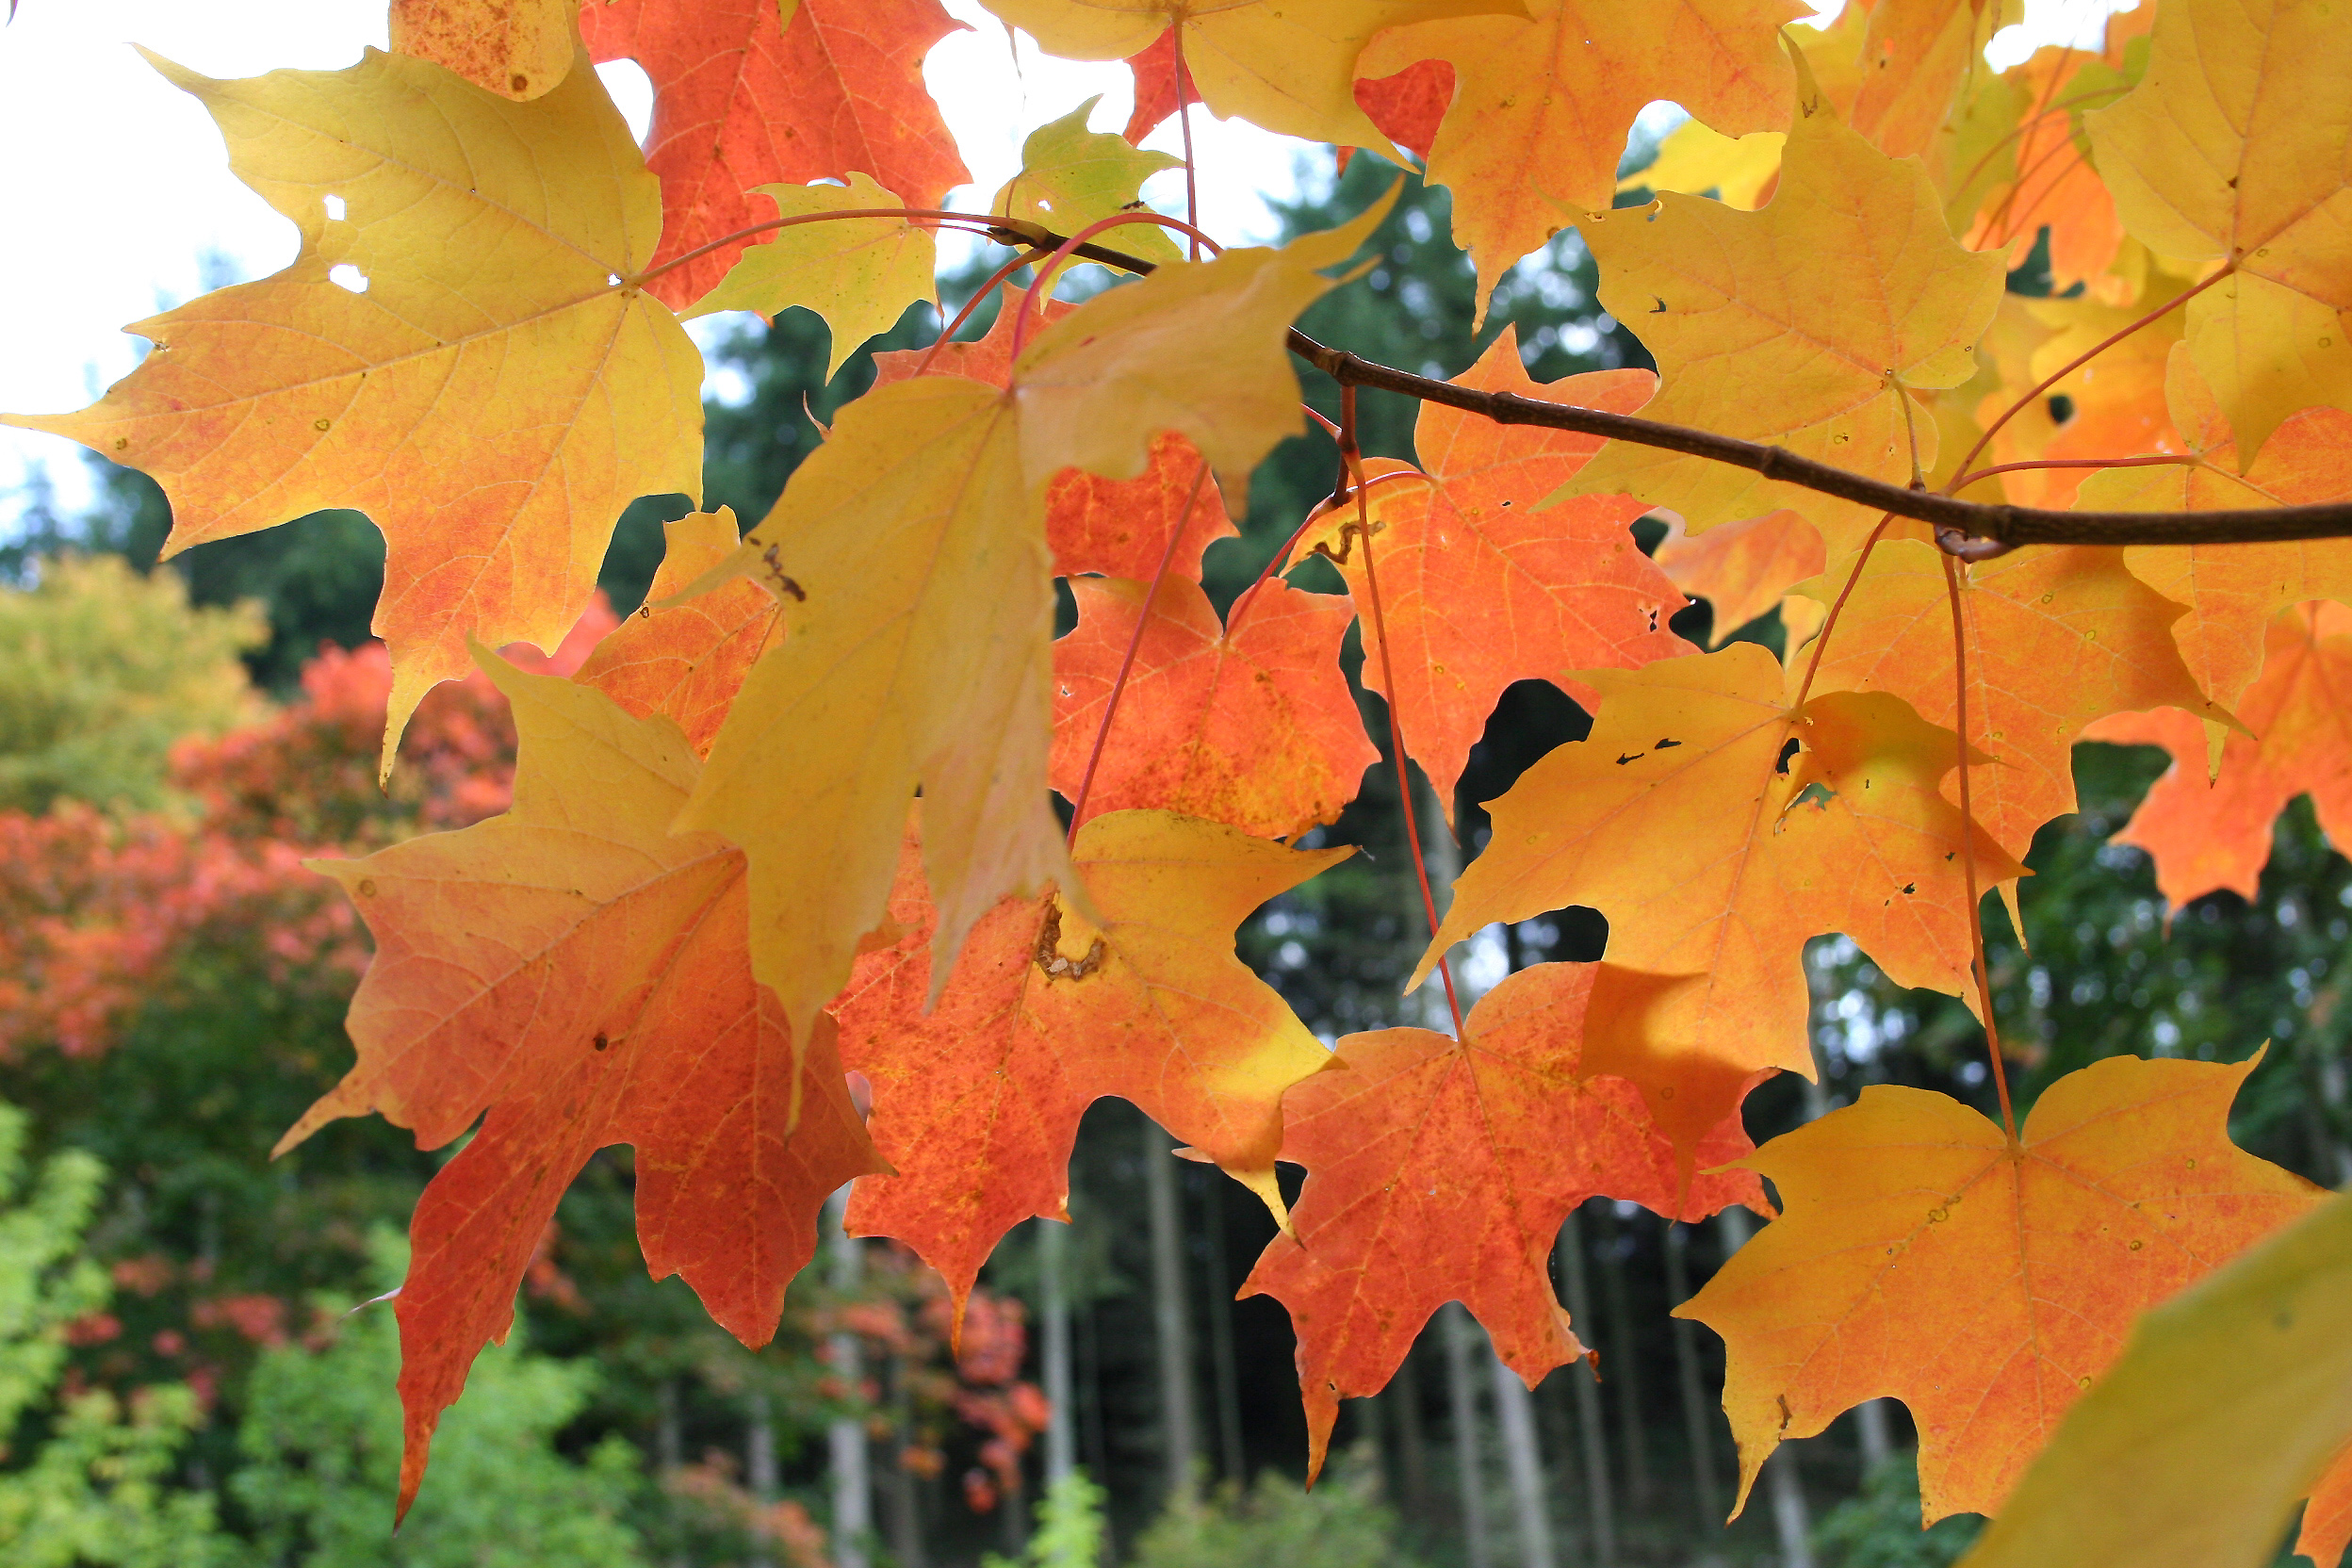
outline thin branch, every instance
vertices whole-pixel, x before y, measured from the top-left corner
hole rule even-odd
[[[1944,549],[1968,551],[1974,540],[2007,549],[2025,545],[2162,545],[2253,543],[2352,537],[2352,501],[2301,506],[2164,513],[2055,510],[1968,501],[1870,479],[1770,446],[1662,422],[1511,394],[1481,392],[1387,367],[1322,344],[1294,328],[1286,335],[1289,350],[1346,386],[1369,386],[1478,415],[1499,423],[1560,430],[1683,453],[1756,472],[1763,477],[1924,522],[1936,529]],[[1153,264],[1089,242],[1073,247],[1071,254],[1135,272],[1149,272]],[[1064,242],[1032,225],[1004,226],[1000,242],[1053,246]]]

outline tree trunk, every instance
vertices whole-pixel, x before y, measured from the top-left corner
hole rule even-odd
[[[1612,1494],[1606,1447],[1605,1422],[1596,1370],[1587,1362],[1568,1370],[1577,1400],[1580,1435],[1592,1524],[1592,1558],[1595,1568],[1613,1568],[1616,1555]],[[1589,1325],[1592,1319],[1578,1213],[1572,1211],[1561,1227],[1556,1251],[1565,1282],[1572,1325]]]
[[[1211,1168],[1207,1174],[1204,1220],[1208,1243],[1209,1326],[1221,1461],[1224,1478],[1241,1485],[1248,1481],[1239,1408],[1237,1364],[1233,1333],[1234,1289],[1228,1260],[1222,1173]]]
[[[1625,1461],[1629,1503],[1636,1510],[1646,1509],[1653,1497],[1653,1484],[1648,1462],[1644,1399],[1632,1311],[1620,1250],[1622,1228],[1613,1204],[1605,1201],[1592,1206],[1601,1247],[1600,1274],[1605,1309],[1607,1380],[1614,1386],[1619,1435]]]
[[[660,1471],[666,1481],[683,1468],[683,1441],[679,1394],[677,1378],[671,1377],[662,1380],[658,1393],[659,1410],[656,1432],[656,1456]],[[684,1552],[681,1548],[673,1552],[669,1560],[669,1568],[688,1568]]]
[[[1192,1496],[1199,1451],[1194,1399],[1194,1374],[1177,1173],[1167,1133],[1146,1118],[1142,1122],[1142,1152],[1149,1208],[1159,1375],[1162,1438],[1168,1493],[1171,1500]]]
[[[1441,1307],[1464,1544],[1467,1568],[1494,1568],[1486,1515],[1486,1490],[1475,1363],[1480,1346],[1476,1343],[1478,1332],[1466,1310],[1457,1301]]]
[[[917,1478],[905,1460],[914,1433],[913,1405],[905,1358],[893,1353],[889,1363],[893,1434],[893,1453],[886,1471],[890,1530],[895,1568],[926,1568],[917,1489]]]
[[[1530,1393],[1522,1380],[1490,1349],[1487,1357],[1494,1375],[1497,1414],[1511,1490],[1522,1568],[1557,1568],[1539,1437],[1535,1428]]]
[[[1420,1342],[1416,1337],[1382,1396],[1393,1413],[1398,1469],[1398,1498],[1409,1520],[1427,1520],[1430,1508],[1424,1418],[1417,1353]]]
[[[754,1533],[750,1561],[758,1568],[772,1568],[776,1560],[773,1539],[767,1528],[766,1511],[776,1503],[778,1477],[775,1429],[771,1400],[765,1390],[756,1390],[749,1395],[746,1437],[746,1478],[750,1496],[761,1511],[760,1524]]]
[[[1048,1492],[1074,1472],[1076,1461],[1074,1385],[1067,1272],[1070,1226],[1049,1219],[1037,1222],[1041,1301],[1041,1362],[1049,1412],[1044,1458]]]
[[[1726,1511],[1716,1470],[1714,1440],[1714,1409],[1706,1393],[1693,1323],[1688,1318],[1671,1317],[1697,1514],[1706,1524],[1701,1539],[1711,1541],[1719,1530]],[[1670,1223],[1665,1239],[1669,1287],[1677,1307],[1692,1296],[1687,1256],[1689,1238],[1687,1227]]]
[[[1781,1548],[1783,1568],[1815,1568],[1810,1543],[1809,1509],[1797,1468],[1797,1453],[1792,1444],[1784,1442],[1767,1462],[1761,1474],[1771,1500]],[[1753,1222],[1747,1209],[1736,1205],[1723,1210],[1716,1219],[1723,1238],[1726,1260],[1753,1234]]]
[[[830,1550],[836,1568],[869,1568],[868,1540],[872,1529],[872,1480],[865,1423],[860,1414],[843,1414],[827,1427],[831,1499]],[[842,1222],[850,1189],[846,1184],[827,1203],[825,1234],[828,1252],[828,1282],[837,1299],[855,1294],[862,1282],[864,1243],[846,1234]],[[863,1347],[857,1333],[836,1331],[828,1340],[831,1365],[852,1402],[863,1406]]]

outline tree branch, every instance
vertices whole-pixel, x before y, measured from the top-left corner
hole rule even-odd
[[[1290,351],[1347,386],[1367,386],[1460,409],[1505,424],[1555,429],[1665,449],[1752,470],[1764,477],[1932,525],[1952,552],[1968,558],[2024,545],[2147,546],[2289,541],[2352,536],[2352,503],[2183,512],[2105,512],[2043,509],[1963,500],[1871,479],[1772,447],[1634,416],[1502,393],[1481,392],[1391,368],[1325,345],[1292,328],[1287,340]],[[1093,243],[1082,243],[1070,253],[1136,273],[1149,273],[1154,264]],[[1000,224],[1001,242],[1054,248],[1064,241],[1034,224]]]

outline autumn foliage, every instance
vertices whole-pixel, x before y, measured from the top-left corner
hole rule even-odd
[[[2087,736],[2164,744],[2177,763],[2132,825],[2175,903],[2258,876],[2272,818],[2298,792],[2344,820],[2352,557],[2352,250],[2344,244],[2352,31],[2311,1],[2164,0],[2000,73],[1982,55],[2001,8],[1859,0],[1821,30],[1782,0],[1609,8],[1566,0],[988,2],[1047,52],[1134,66],[1133,141],[1168,115],[1215,114],[1424,168],[1488,297],[1503,274],[1573,226],[1599,265],[1600,299],[1657,365],[1536,384],[1507,331],[1453,384],[1364,364],[1290,327],[1348,271],[1385,204],[1282,248],[1233,248],[1140,205],[1140,183],[1171,164],[1063,115],[985,213],[940,206],[966,169],[921,80],[922,57],[954,24],[932,0],[399,0],[394,44],[345,71],[216,81],[155,62],[215,115],[237,173],[302,233],[294,265],[137,325],[155,352],[84,413],[14,416],[154,474],[174,507],[173,550],[339,505],[367,510],[389,544],[379,655],[319,665],[309,724],[364,677],[384,688],[390,807],[347,823],[271,820],[268,778],[305,764],[299,725],[186,761],[219,833],[188,847],[69,814],[8,860],[37,881],[0,1006],[82,1039],[145,958],[81,911],[107,878],[204,887],[182,920],[264,921],[289,960],[361,964],[351,915],[255,844],[308,843],[375,942],[350,1015],[357,1064],[285,1138],[373,1111],[439,1146],[479,1129],[423,1197],[401,1295],[406,1506],[475,1353],[498,1336],[557,1197],[597,1147],[633,1144],[644,1256],[752,1346],[772,1334],[829,1191],[855,1178],[851,1231],[901,1237],[946,1278],[953,1320],[994,1243],[1027,1217],[1061,1217],[1079,1113],[1117,1095],[1261,1197],[1282,1223],[1249,1284],[1290,1307],[1317,1461],[1341,1398],[1376,1391],[1437,1305],[1464,1300],[1529,1382],[1582,1353],[1543,1264],[1561,1217],[1593,1195],[1694,1220],[1735,1202],[1780,1215],[1685,1312],[1724,1335],[1742,1467],[1879,1395],[1911,1405],[1928,1512],[1997,1510],[2150,1309],[2300,1217],[2321,1195],[2227,1138],[2242,1063],[2104,1061],[2017,1107],[1989,1037],[1998,1120],[1941,1095],[1885,1088],[1758,1151],[1740,1123],[1742,1096],[1775,1071],[1810,1075],[1805,944],[1842,933],[1896,983],[1957,995],[1989,1023],[1981,923],[2043,825],[2074,808],[2070,747]],[[639,494],[698,493],[700,361],[680,315],[808,306],[827,321],[834,363],[935,291],[934,234],[977,231],[1043,275],[1086,261],[1123,278],[1072,306],[1009,286],[988,335],[892,357],[748,532],[724,513],[680,520],[647,609],[532,671],[489,651],[518,640],[552,650],[587,608],[612,518]],[[1346,854],[1307,845],[1386,754],[1410,802],[1415,762],[1444,808],[1506,686],[1551,680],[1595,716],[1491,805],[1494,834],[1454,889],[1429,889],[1426,957],[1453,1024],[1318,1040],[1233,954],[1235,926]],[[1347,386],[1332,486],[1251,587],[1220,611],[1201,569],[1275,444],[1300,432],[1299,359]],[[1446,956],[1482,928],[1576,906],[1607,917],[1606,963],[1541,965],[1465,1000]],[[497,749],[429,692],[502,692],[520,736],[510,801],[434,773]],[[1421,398],[1414,462],[1359,452],[1356,385]],[[1616,206],[1628,126],[1658,97],[1691,115],[1657,151],[1646,204]],[[653,78],[654,128],[641,152],[587,63],[629,57]],[[1699,650],[1668,627],[1690,594],[1779,635]],[[1341,668],[1350,636],[1385,718],[1367,734]],[[2047,234],[2048,298],[2003,285]],[[2275,1517],[2322,1479],[2311,1465],[2270,1484]],[[1629,531],[1643,514],[1676,525],[1654,558]],[[1054,579],[1069,579],[1077,626],[1054,640]],[[1320,557],[1344,596],[1283,575]]]

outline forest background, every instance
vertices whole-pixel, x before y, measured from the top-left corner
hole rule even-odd
[[[346,1061],[341,1017],[365,943],[298,858],[477,820],[502,808],[514,754],[500,698],[480,678],[435,694],[416,722],[416,763],[383,795],[371,776],[387,674],[365,629],[381,581],[381,540],[358,514],[332,513],[154,565],[168,518],[147,480],[101,467],[96,506],[64,514],[34,491],[0,570],[0,975],[40,955],[52,983],[0,992],[0,1172],[14,1188],[0,1246],[31,1294],[0,1303],[0,1415],[15,1425],[0,1483],[0,1534],[46,1519],[68,1562],[809,1561],[859,1549],[908,1567],[1066,1547],[1028,1534],[1045,1467],[1046,1384],[1066,1377],[1076,1457],[1106,1490],[1110,1553],[1167,1564],[1267,1559],[1535,1564],[1517,1456],[1530,1453],[1557,1561],[1949,1561],[1968,1525],[1919,1535],[1900,1408],[1873,1405],[1773,1465],[1767,1507],[1721,1529],[1730,1462],[1713,1339],[1666,1315],[1740,1238],[1598,1201],[1569,1222],[1555,1265],[1575,1315],[1608,1360],[1606,1381],[1565,1368],[1519,1406],[1467,1319],[1443,1315],[1391,1391],[1349,1406],[1339,1435],[1351,1467],[1306,1501],[1287,1318],[1272,1301],[1229,1299],[1271,1227],[1121,1102],[1095,1107],[1073,1166],[1075,1231],[1057,1267],[1028,1226],[993,1261],[960,1359],[946,1351],[940,1292],[903,1253],[877,1244],[794,1291],[784,1334],[755,1357],[710,1325],[680,1282],[647,1283],[630,1238],[626,1152],[593,1160],[531,1267],[521,1343],[482,1364],[407,1530],[385,1544],[395,1438],[387,1314],[350,1310],[398,1277],[398,1228],[438,1162],[378,1121],[344,1121],[273,1166],[261,1154]],[[2300,802],[2283,819],[2258,901],[2213,893],[2168,921],[2144,856],[2108,841],[2166,762],[2157,750],[2078,747],[2082,812],[2043,831],[2021,896],[2036,951],[1995,944],[1995,986],[2039,1083],[2117,1052],[2234,1059],[2266,1031],[2280,1069],[2252,1079],[2231,1128],[2241,1145],[2329,1185],[2347,1176],[2344,1024],[2335,977],[2352,884]],[[1512,276],[1474,335],[1469,263],[1448,242],[1445,194],[1411,186],[1375,241],[1380,266],[1309,311],[1304,330],[1389,364],[1450,376],[1509,326],[1537,380],[1647,360],[1593,301],[1592,270],[1572,237]],[[1420,947],[1393,775],[1380,768],[1324,841],[1370,852],[1246,924],[1242,953],[1323,1037],[1420,1017],[1399,989]],[[1748,1105],[1759,1141],[1882,1082],[1924,1085],[1990,1106],[1959,1004],[1890,988],[1840,940],[1812,953],[1821,1086],[1779,1079]],[[826,383],[823,329],[796,311],[721,350],[745,395],[709,409],[709,498],[760,516],[831,411],[872,380],[870,351]],[[1336,454],[1318,435],[1285,445],[1258,478],[1243,536],[1208,556],[1208,590],[1222,610],[1331,481]],[[1509,693],[1458,792],[1465,841],[1480,842],[1484,801],[1587,721],[1556,689],[1530,681]],[[1485,935],[1473,984],[1544,959],[1596,956],[1598,930],[1550,918]],[[679,503],[632,509],[603,572],[612,613],[641,600]],[[1318,169],[1280,215],[1285,239],[1360,210],[1394,172],[1366,159],[1342,178]],[[871,1464],[873,1540],[829,1541],[839,1426],[860,1432]],[[1410,456],[1412,408],[1364,395],[1366,450]],[[1701,604],[1674,630],[1777,642],[1775,618],[1720,629]],[[1040,1333],[1054,1295],[1074,1329],[1057,1369]],[[919,309],[874,350],[927,343],[938,318]],[[2038,253],[2010,280],[2015,293],[2048,291]],[[584,654],[594,617],[555,662]]]

